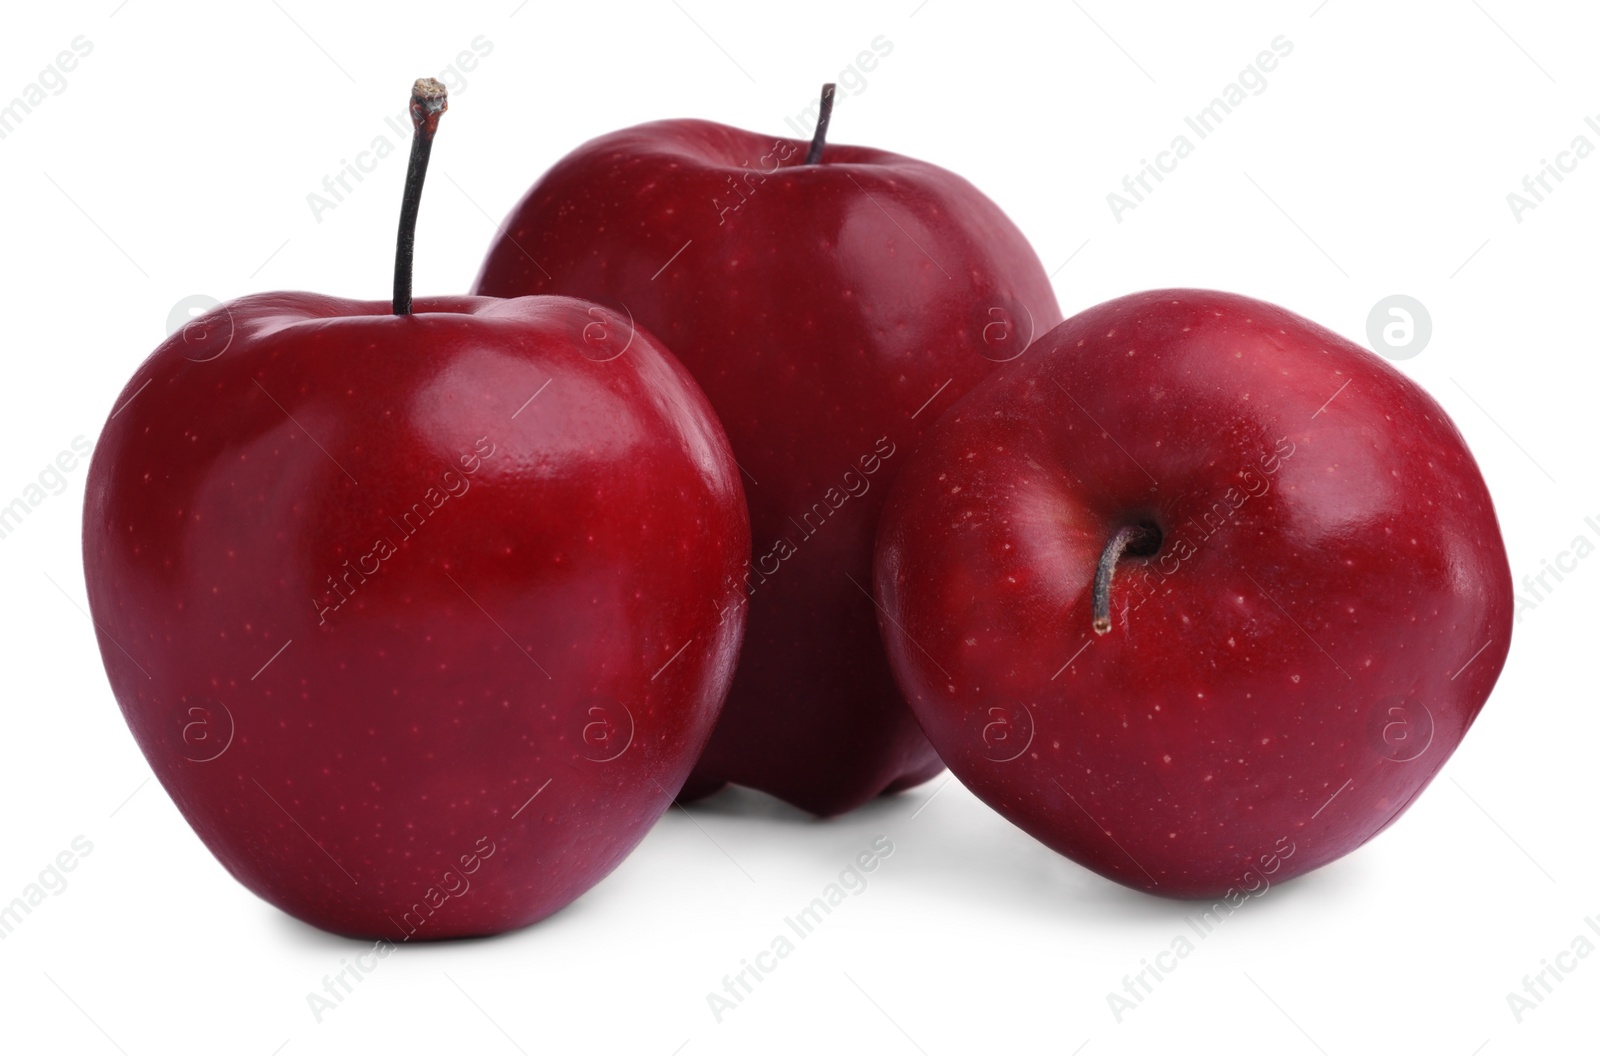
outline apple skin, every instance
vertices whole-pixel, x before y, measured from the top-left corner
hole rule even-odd
[[[563,298],[419,298],[411,316],[393,317],[388,304],[284,292],[247,297],[222,307],[159,346],[123,392],[93,454],[83,519],[86,588],[107,672],[128,724],[163,786],[209,849],[252,892],[303,921],[338,934],[401,941],[487,935],[529,924],[566,905],[612,870],[668,807],[708,737],[735,663],[742,625],[726,582],[748,551],[748,516],[726,439],[694,382],[651,337],[599,307]]]
[[[1022,360],[978,386],[936,424],[897,482],[880,525],[875,583],[889,659],[918,719],[956,776],[998,812],[1058,852],[1126,886],[1177,898],[1237,896],[1322,866],[1365,843],[1402,813],[1454,751],[1495,684],[1510,645],[1513,583],[1488,490],[1461,436],[1435,400],[1377,356],[1286,310],[1232,293],[1161,289],[1119,298],[1082,312],[1041,338]],[[1111,630],[1093,634],[1090,597],[1098,558],[1118,527],[1146,522],[1163,532],[1158,552],[1122,558],[1111,584]]]
[[[745,477],[754,548],[751,565],[735,576],[749,597],[749,621],[741,660],[722,716],[684,798],[707,794],[728,781],[766,791],[821,817],[847,812],[881,793],[918,784],[944,769],[895,687],[877,631],[870,582],[876,524],[888,485],[924,430],[955,398],[1061,318],[1049,281],[1032,248],[999,208],[965,180],[933,165],[875,149],[828,144],[818,165],[803,165],[808,144],[694,119],[645,124],[591,140],[555,164],[513,209],[486,258],[474,291],[495,296],[563,292],[623,309],[661,338],[697,379],[721,418]]]

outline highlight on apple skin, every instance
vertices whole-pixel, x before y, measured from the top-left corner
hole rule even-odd
[[[951,770],[987,804],[1050,847],[1112,880],[1162,896],[1212,898],[1299,875],[1351,852],[1394,822],[1444,765],[1489,697],[1509,650],[1513,609],[1511,576],[1488,488],[1460,433],[1430,395],[1379,357],[1284,309],[1239,295],[1201,290],[1157,290],[1118,298],[1078,314],[1038,340],[1025,357],[982,382],[934,426],[895,484],[879,529],[875,585],[891,666],[923,728]]]

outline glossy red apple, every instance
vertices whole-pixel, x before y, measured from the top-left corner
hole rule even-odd
[[[97,445],[87,485],[83,549],[88,593],[109,680],[139,745],[180,810],[223,865],[251,891],[302,920],[337,933],[397,940],[492,934],[532,922],[569,903],[614,868],[668,806],[708,737],[735,663],[741,627],[730,582],[749,548],[738,472],[720,428],[694,383],[653,338],[601,307],[567,298],[409,300],[409,229],[403,222],[395,305],[296,293],[259,294],[228,303],[161,345],[124,389]],[[412,110],[427,135],[443,103],[423,84]],[[408,178],[407,213],[414,220],[421,169]]]
[[[726,781],[762,789],[821,816],[847,811],[882,792],[915,785],[943,769],[894,685],[879,641],[870,589],[872,543],[886,488],[927,426],[964,391],[1060,318],[1049,282],[1032,249],[998,207],[962,178],[932,165],[872,148],[822,144],[828,90],[818,136],[808,144],[695,120],[662,121],[616,132],[578,147],[541,178],[514,209],[488,254],[474,292],[504,296],[557,292],[604,302],[658,335],[693,374],[716,408],[744,473],[755,549],[733,581],[749,598],[749,622],[742,656],[724,713],[691,782],[690,795],[707,793]]]
[[[1167,289],[1119,298],[1079,314],[1040,339],[1023,360],[989,378],[939,421],[898,480],[882,522],[875,578],[890,660],[918,718],[951,770],[981,798],[1047,845],[1117,882],[1166,896],[1237,896],[1330,862],[1366,842],[1405,810],[1455,749],[1492,689],[1509,649],[1513,587],[1490,495],[1463,439],[1436,401],[1380,358],[1286,310],[1236,294]]]

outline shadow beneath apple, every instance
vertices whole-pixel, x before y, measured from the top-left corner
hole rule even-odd
[[[990,811],[987,817],[966,812],[951,820],[930,817],[938,808],[936,803],[913,820],[908,817],[899,826],[904,836],[897,840],[907,860],[901,882],[928,895],[965,904],[983,903],[1009,915],[1074,923],[1108,920],[1147,922],[1181,918],[1185,904],[1146,895],[1106,879],[1060,855]]]
[[[323,952],[334,958],[350,956],[351,951],[362,952],[372,948],[376,939],[346,937],[311,925],[269,904],[263,903],[264,911],[274,919],[276,929],[282,936],[286,944],[302,951]]]
[[[301,950],[321,950],[332,957],[349,957],[350,950],[370,949],[374,942],[369,939],[348,939],[339,934],[317,928],[295,917],[291,917],[276,906],[262,902],[261,910],[272,917],[273,926],[283,937],[283,944]]]
[[[313,926],[269,905],[266,910],[278,921],[276,927],[288,945],[303,951],[325,952],[334,957],[351,957],[351,952],[362,953],[371,950],[381,939],[374,937],[348,937]],[[408,940],[388,939],[397,947],[420,949],[432,947],[451,948],[504,938],[551,921],[571,911],[574,906],[568,906],[542,921],[496,935],[438,938],[425,938],[420,934]]]
[[[545,920],[499,936],[447,939],[414,939],[396,946],[449,951],[469,943],[537,934],[543,946],[614,932],[615,921],[642,932],[651,929],[660,903],[691,905],[708,889],[724,886],[734,900],[701,909],[728,923],[738,921],[744,883],[801,883],[832,879],[860,853],[887,837],[893,847],[880,864],[873,890],[896,891],[904,909],[922,913],[935,906],[963,907],[1095,941],[1118,942],[1129,927],[1189,934],[1206,913],[1230,921],[1228,929],[1293,935],[1294,921],[1331,911],[1371,895],[1372,882],[1357,854],[1288,882],[1271,885],[1228,913],[1213,909],[1219,900],[1175,900],[1137,891],[1104,878],[1046,847],[987,807],[947,774],[922,786],[879,798],[848,814],[822,820],[761,792],[731,786],[695,804],[669,810],[638,851],[589,891]],[[268,906],[286,945],[337,959],[370,950],[375,940],[346,938],[311,926]],[[950,917],[954,922],[970,916],[965,910]],[[972,917],[962,928],[984,926]]]
[[[669,830],[694,825],[737,861],[744,861],[756,874],[777,867],[770,847],[774,831],[781,833],[783,868],[834,871],[849,863],[849,852],[871,846],[875,840],[887,836],[894,848],[882,870],[912,899],[998,906],[1002,911],[1066,921],[1090,919],[1181,919],[1186,904],[1147,896],[1104,879],[1052,851],[1000,817],[945,772],[914,788],[880,796],[848,814],[821,819],[764,793],[732,785],[669,814],[661,824]]]
[[[896,813],[879,823],[888,827],[905,862],[896,871],[902,888],[934,899],[965,904],[981,903],[1003,914],[1102,931],[1128,925],[1187,927],[1186,919],[1212,911],[1215,918],[1229,918],[1238,913],[1264,921],[1286,914],[1320,913],[1361,895],[1364,885],[1359,860],[1341,859],[1290,881],[1271,884],[1244,900],[1231,912],[1213,909],[1221,899],[1173,899],[1132,889],[1102,876],[1053,851],[998,815],[956,782],[943,789],[936,785],[880,801]]]
[[[729,784],[711,795],[688,803],[674,802],[674,807],[679,807],[697,817],[735,817],[759,819],[764,822],[817,823],[825,821],[766,793],[737,785]]]
[[[829,818],[818,817],[765,792],[729,783],[711,795],[687,803],[675,802],[673,806],[682,808],[697,818],[738,818],[819,827],[846,827],[853,822],[881,824],[882,820],[902,814],[907,803],[920,804],[949,777],[948,771],[942,771],[928,780],[910,788],[881,794],[855,810]]]

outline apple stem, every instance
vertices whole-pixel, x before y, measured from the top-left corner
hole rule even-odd
[[[1105,634],[1111,629],[1110,606],[1110,589],[1115,567],[1125,552],[1132,548],[1135,554],[1152,554],[1159,545],[1160,533],[1150,525],[1136,524],[1123,526],[1112,537],[1104,549],[1096,569],[1093,586],[1093,627],[1096,634]]]
[[[826,83],[822,86],[819,113],[812,141],[804,163],[808,165],[816,164],[820,162],[831,117],[834,101],[836,85],[832,83]]]
[[[447,90],[441,82],[431,77],[415,80],[410,101],[410,115],[415,129],[402,200],[396,249],[393,300],[393,314],[399,316],[410,315],[412,307],[412,279],[415,230],[421,195],[430,156],[432,143],[441,114],[447,110]]]

